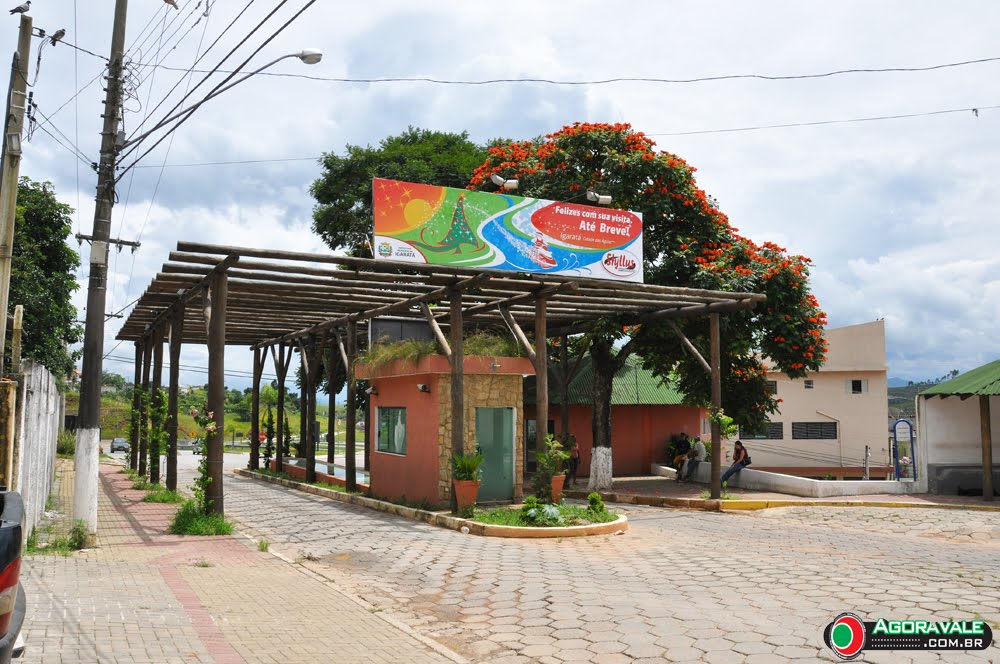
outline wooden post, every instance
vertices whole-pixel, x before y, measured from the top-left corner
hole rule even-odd
[[[721,379],[721,348],[719,320],[719,313],[711,313],[710,317],[711,375],[711,395],[713,408],[720,409],[722,404]],[[711,467],[710,498],[715,499],[721,498],[721,425],[713,419],[711,426],[712,454]]]
[[[162,396],[160,390],[162,382],[163,352],[163,328],[152,331],[153,347],[153,363],[150,394],[151,414],[151,421],[160,431],[167,424],[161,419],[159,414],[162,404]],[[151,437],[149,447],[149,460],[150,482],[159,484],[160,478],[160,453],[159,440],[154,440]]]
[[[306,376],[307,371],[306,362],[306,352],[300,347],[300,351],[299,349],[301,374],[299,400],[299,442],[297,447],[296,456],[305,456],[307,417],[308,414]]]
[[[336,359],[336,349],[331,347],[329,353],[325,358],[327,373],[328,407],[329,411],[327,439],[328,444],[327,461],[332,466],[335,462],[335,456],[336,442],[335,438],[336,424],[336,416],[335,412],[336,402],[336,391],[335,387],[337,362]]]
[[[569,407],[568,403],[569,399],[568,392],[570,377],[570,369],[568,363],[568,336],[564,335],[561,338],[560,354],[561,376],[560,384],[561,390],[561,428],[564,438],[564,442],[568,444],[569,428]]]
[[[316,390],[326,337],[325,331],[318,343],[309,339],[300,342],[299,346],[303,369],[302,376],[302,386],[305,399],[303,437],[302,441],[306,467],[306,482],[316,482],[316,439],[314,423],[316,419]]]
[[[139,448],[138,473],[143,477],[147,475],[147,460],[149,429],[149,413],[150,395],[149,391],[150,383],[150,366],[152,358],[152,336],[148,335],[144,340],[142,375],[142,388],[143,397],[140,403],[139,424]]]
[[[989,395],[980,395],[979,400],[980,406],[981,434],[983,474],[983,501],[993,501],[993,491],[992,468],[993,463],[992,454],[992,445],[991,424],[990,399]]]
[[[259,467],[259,450],[260,444],[259,440],[260,424],[260,384],[264,360],[261,348],[253,348],[253,378],[251,398],[250,449],[249,469],[256,471]]]
[[[355,366],[357,354],[357,323],[352,321],[347,324],[347,338],[346,349],[347,363],[345,367],[347,384],[346,403],[345,461],[345,473],[346,487],[348,491],[357,491],[356,474],[356,389]]]
[[[22,341],[23,321],[23,305],[19,304],[15,306],[12,333],[12,362],[11,369],[12,373],[17,374],[21,372]],[[60,429],[62,425],[60,422]]]
[[[452,351],[451,374],[451,448],[454,455],[464,454],[464,371],[463,367],[464,361],[462,291],[455,289],[450,294],[450,346]]]
[[[540,298],[535,301],[535,361],[536,383],[536,452],[545,451],[546,439],[548,432],[548,418],[549,404],[548,381],[547,344],[546,342],[547,330],[546,311],[547,307],[547,299]]]
[[[167,456],[166,481],[166,488],[171,491],[176,491],[177,485],[178,420],[179,397],[179,363],[182,346],[184,319],[184,307],[182,303],[173,313],[170,324],[169,345],[169,358],[170,364],[168,402],[169,434]]]
[[[208,410],[214,413],[215,435],[211,436],[206,447],[208,474],[211,480],[206,492],[206,500],[209,504],[209,512],[224,515],[223,462],[225,427],[225,379],[224,375],[225,357],[227,288],[228,284],[228,277],[224,272],[213,275],[210,287],[211,308],[209,322],[208,349]]]
[[[144,344],[140,341],[135,341],[135,350],[133,396],[132,411],[130,420],[131,424],[129,454],[129,468],[138,471],[140,429],[142,369],[144,362]]]
[[[287,441],[284,440],[284,424],[285,412],[284,408],[285,386],[285,380],[291,357],[291,351],[283,343],[278,345],[278,349],[276,352],[274,346],[270,348],[277,376],[278,390],[277,417],[277,447],[275,451],[275,469],[278,473],[283,471],[284,455],[284,446]]]

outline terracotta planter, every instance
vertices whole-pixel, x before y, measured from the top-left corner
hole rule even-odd
[[[466,508],[476,505],[475,504],[480,484],[479,480],[453,480],[454,489],[458,511],[461,512]]]
[[[552,503],[560,503],[562,498],[562,493],[566,477],[566,475],[562,473],[558,473],[552,477]]]

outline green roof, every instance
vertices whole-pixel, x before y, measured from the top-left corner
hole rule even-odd
[[[674,377],[663,378],[643,368],[641,357],[630,356],[623,367],[614,377],[612,388],[611,405],[687,405]],[[589,355],[581,360],[579,368],[569,385],[568,400],[571,405],[592,405],[593,365]],[[561,385],[557,378],[550,372],[549,383],[549,401],[552,405],[561,403]],[[525,379],[524,404],[535,404],[536,388],[534,375]],[[571,368],[574,361],[570,360]]]
[[[920,395],[982,395],[995,396],[1000,395],[1000,359],[922,391]]]

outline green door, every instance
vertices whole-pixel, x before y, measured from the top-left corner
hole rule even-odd
[[[514,415],[513,408],[476,408],[476,440],[477,450],[483,455],[482,476],[478,496],[479,502],[509,500],[513,499],[514,485]]]

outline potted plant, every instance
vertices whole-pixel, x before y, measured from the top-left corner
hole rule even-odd
[[[550,433],[546,438],[544,450],[537,453],[536,458],[536,470],[533,480],[533,488],[536,496],[540,502],[545,503],[549,502],[556,503],[561,501],[562,491],[566,476],[562,471],[563,465],[569,457],[569,453],[563,450],[563,445]]]
[[[451,460],[453,485],[456,499],[457,510],[459,514],[467,513],[475,504],[480,483],[481,467],[483,460],[482,455],[477,453],[469,455],[459,454],[453,455]]]

